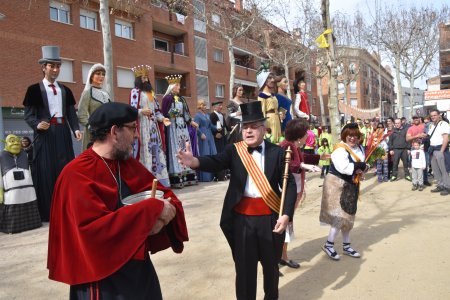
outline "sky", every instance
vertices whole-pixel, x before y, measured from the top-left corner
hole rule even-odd
[[[382,7],[386,4],[390,6],[396,6],[408,8],[414,6],[418,7],[423,6],[431,6],[435,8],[443,7],[445,5],[450,6],[450,0],[377,0],[330,0],[330,11],[332,15],[338,12],[351,16],[358,10],[360,10],[370,23],[372,20],[372,16],[374,15],[376,2]],[[426,79],[438,75],[438,56],[435,61],[434,71],[426,76],[428,77],[416,80],[415,86],[421,89],[426,89]],[[409,86],[409,82],[403,79],[402,84],[404,86]],[[388,60],[383,60],[383,64],[390,64]],[[320,5],[320,0],[316,0],[317,1]]]

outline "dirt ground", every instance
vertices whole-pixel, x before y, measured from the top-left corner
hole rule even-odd
[[[289,257],[301,263],[301,269],[280,268],[285,277],[280,278],[280,299],[450,299],[450,241],[449,237],[450,221],[450,198],[430,193],[430,187],[422,192],[411,192],[411,183],[404,180],[379,184],[371,175],[362,185],[362,191],[355,226],[351,233],[352,246],[363,255],[360,259],[343,256],[340,261],[331,261],[320,248],[326,239],[329,227],[319,225],[318,217],[320,208],[322,182],[317,174],[307,174],[307,198],[295,215],[295,239],[289,246]],[[184,204],[190,238],[182,254],[176,254],[169,250],[151,256],[159,277],[164,299],[234,299],[234,267],[228,245],[218,226],[222,204],[228,182],[202,184],[175,191]],[[48,224],[40,229],[13,235],[0,234],[0,299],[68,299],[68,286],[48,279],[46,265]],[[263,298],[261,269],[259,270],[258,299]],[[335,243],[341,245],[341,236]]]

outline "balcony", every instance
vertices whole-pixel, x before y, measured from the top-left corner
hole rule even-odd
[[[170,35],[178,35],[186,33],[188,29],[186,27],[192,24],[191,18],[187,18],[187,14],[181,9],[177,11],[173,12],[169,11],[165,5],[156,0],[152,1],[153,7],[152,13],[153,25],[154,30],[166,33]]]

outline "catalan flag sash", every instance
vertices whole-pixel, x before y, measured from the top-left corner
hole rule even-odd
[[[241,160],[243,164],[249,175],[255,184],[258,190],[261,194],[264,201],[271,209],[277,213],[279,213],[281,199],[273,190],[265,175],[262,171],[258,166],[253,158],[249,152],[248,154],[248,148],[247,144],[243,141],[239,142],[234,144],[234,145]]]

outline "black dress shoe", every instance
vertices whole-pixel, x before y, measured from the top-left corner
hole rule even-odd
[[[441,192],[445,189],[443,187],[439,186],[437,186],[437,187],[431,190],[430,191],[430,192],[435,193]]]
[[[441,196],[446,196],[450,194],[450,193],[449,189],[444,188],[440,193]]]
[[[427,181],[423,183],[425,184],[423,185],[427,186],[431,186],[433,185],[429,182]]]
[[[293,268],[295,269],[300,268],[300,264],[299,264],[296,262],[292,260],[284,261],[286,260],[281,259],[280,261],[280,265],[285,266],[289,266],[287,267]]]

